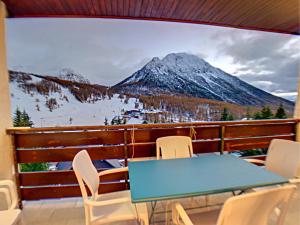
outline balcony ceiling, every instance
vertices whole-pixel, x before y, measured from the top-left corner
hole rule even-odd
[[[300,8],[299,0],[2,0],[7,6],[9,13],[9,17],[15,18],[30,17],[78,17],[101,18],[133,19],[167,21],[182,22],[223,26],[283,33],[294,34],[300,35]]]

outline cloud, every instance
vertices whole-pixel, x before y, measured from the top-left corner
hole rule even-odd
[[[297,90],[297,82],[299,78],[300,52],[300,38],[289,35],[282,35],[263,32],[244,32],[238,31],[239,33],[232,34],[228,32],[222,33],[227,37],[223,39],[218,36],[217,40],[219,48],[222,54],[231,57],[232,63],[238,65],[235,73],[238,77],[258,87],[270,92],[275,92],[280,89],[290,93]]]
[[[285,92],[295,92],[299,71],[300,47],[300,38],[295,36],[280,34],[194,24],[123,20],[99,19],[7,19],[7,39],[8,61],[10,69],[17,69],[29,72],[54,75],[64,68],[70,68],[88,78],[91,82],[106,85],[113,85],[129,76],[144,65],[154,57],[163,57],[169,53],[180,52],[185,52],[197,55],[217,67],[269,92],[277,92],[281,90]]]

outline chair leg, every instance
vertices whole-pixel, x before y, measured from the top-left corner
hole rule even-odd
[[[25,225],[24,219],[22,215],[21,214],[17,222],[18,225]]]
[[[138,219],[139,224],[145,225],[149,225],[149,221],[147,205],[142,203],[143,204],[136,203],[138,204],[134,204],[137,216],[137,221]]]
[[[145,225],[149,225],[149,219],[144,216],[140,216],[142,217],[139,219],[140,224]]]
[[[168,225],[169,223],[169,216],[168,215],[169,207],[170,203],[172,206],[172,202],[173,201],[169,200],[166,202],[165,217],[165,224]]]
[[[209,203],[210,197],[209,195],[205,195],[205,203],[206,207],[209,206],[210,202]]]
[[[196,203],[196,199],[193,197],[190,198],[191,206],[191,207],[195,207],[197,204]]]
[[[152,223],[152,218],[154,223],[155,217],[154,215],[157,202],[158,201],[154,201],[154,202],[155,203],[151,202],[151,211],[149,219],[150,223]]]

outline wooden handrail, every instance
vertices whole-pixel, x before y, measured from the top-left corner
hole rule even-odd
[[[256,120],[234,121],[224,121],[202,122],[195,122],[173,123],[168,123],[150,124],[120,125],[110,125],[88,126],[75,126],[53,127],[34,128],[26,127],[14,127],[6,129],[8,134],[12,134],[38,132],[47,132],[64,131],[68,131],[83,130],[81,131],[90,130],[104,130],[131,129],[164,128],[182,127],[195,126],[219,126],[242,125],[265,124],[288,123],[299,123],[300,119],[272,119],[268,120]]]

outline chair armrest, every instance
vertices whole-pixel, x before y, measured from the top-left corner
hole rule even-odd
[[[172,216],[173,222],[176,224],[180,224],[180,219],[182,220],[184,225],[193,225],[193,224],[189,217],[180,203],[176,203],[173,205]]]
[[[264,160],[254,159],[249,159],[245,158],[244,160],[251,163],[255,163],[265,165],[265,161]]]
[[[99,172],[98,175],[101,176],[107,175],[110,174],[124,172],[128,172],[128,167],[125,167],[121,168],[116,168],[110,169],[103,171]]]
[[[300,178],[291,178],[293,179],[289,179],[289,183],[294,184],[300,184]]]
[[[88,205],[89,206],[93,207],[100,206],[104,206],[117,204],[124,203],[131,203],[131,199],[129,198],[123,197],[125,198],[119,198],[108,200],[99,201],[91,200],[87,199],[89,200],[84,200],[84,203]]]
[[[9,180],[4,180],[0,181],[0,186],[2,186],[6,187],[9,191],[10,195],[11,205],[9,208],[9,209],[13,209],[17,208],[18,202],[18,196],[17,194],[15,185],[13,181]]]

